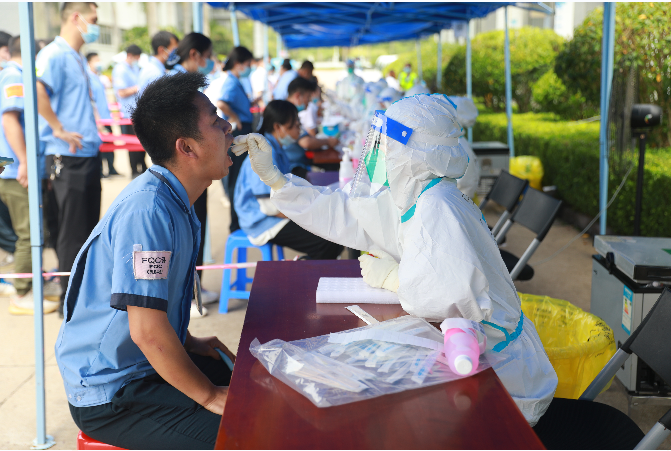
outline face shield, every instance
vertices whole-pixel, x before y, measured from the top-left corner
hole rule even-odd
[[[413,132],[410,128],[398,122],[385,116],[383,111],[376,111],[367,135],[366,141],[359,160],[359,164],[353,180],[350,192],[350,197],[368,197],[373,195],[381,189],[389,186],[386,163],[386,153],[388,140],[394,140],[405,146]]]

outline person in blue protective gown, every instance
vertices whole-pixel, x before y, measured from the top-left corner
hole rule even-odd
[[[533,426],[545,412],[552,400],[558,381],[533,323],[523,315],[519,297],[493,237],[479,208],[458,190],[456,180],[464,175],[468,164],[467,154],[458,142],[464,131],[457,121],[456,106],[445,95],[423,95],[405,98],[395,103],[384,113],[378,112],[373,118],[357,172],[352,183],[341,189],[313,186],[297,176],[284,174],[272,163],[267,146],[257,144],[263,138],[257,135],[236,138],[232,149],[240,153],[248,149],[252,168],[271,189],[271,201],[280,212],[310,232],[348,247],[371,253],[360,257],[363,278],[371,286],[396,292],[404,311],[437,323],[453,317],[482,323],[488,340],[485,355],[528,422]]]
[[[247,235],[252,244],[260,246],[269,242],[279,246],[285,246],[300,252],[306,253],[308,259],[336,259],[342,251],[343,247],[318,236],[303,229],[280,213],[270,200],[270,187],[266,185],[252,169],[249,158],[245,158],[235,188],[235,200],[241,228]],[[290,172],[290,162],[283,148],[295,142],[300,133],[300,127],[297,108],[289,102],[276,100],[269,103],[264,111],[263,121],[260,131],[270,145],[273,164],[285,172]]]
[[[157,79],[145,89],[132,116],[138,138],[156,164],[125,187],[91,233],[76,258],[65,304],[65,316],[55,344],[56,359],[74,423],[88,436],[113,446],[129,449],[213,449],[226,400],[232,371],[219,354],[218,349],[234,362],[235,357],[217,337],[195,337],[189,331],[191,299],[200,286],[196,271],[196,260],[199,250],[201,225],[194,211],[194,202],[213,181],[223,178],[232,162],[226,153],[233,139],[230,124],[217,115],[215,106],[199,90],[206,86],[205,74],[182,73]]]

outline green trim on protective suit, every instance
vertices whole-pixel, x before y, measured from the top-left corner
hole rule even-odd
[[[416,206],[416,202],[406,213],[402,215],[401,220],[402,223],[404,223],[413,217],[415,212]],[[441,178],[436,178],[431,181],[421,192],[418,197],[419,198],[423,193],[437,184],[443,179]]]

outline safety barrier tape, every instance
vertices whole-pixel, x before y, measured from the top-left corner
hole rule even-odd
[[[253,268],[257,266],[257,262],[251,262],[249,263],[223,264],[215,265],[196,266],[196,270],[206,270],[229,269],[234,269]],[[0,274],[0,279],[16,279],[33,278],[33,273],[10,273],[8,274]],[[59,276],[70,276],[70,272],[48,272],[41,275],[45,278]]]

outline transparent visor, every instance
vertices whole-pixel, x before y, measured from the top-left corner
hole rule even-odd
[[[413,133],[411,129],[385,116],[383,111],[376,111],[369,129],[364,147],[359,159],[359,164],[353,180],[350,192],[350,197],[368,197],[373,195],[381,189],[389,186],[386,161],[387,145],[390,139],[397,141],[405,146]]]

